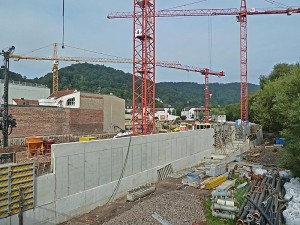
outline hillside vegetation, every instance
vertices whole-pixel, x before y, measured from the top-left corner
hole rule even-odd
[[[288,168],[292,169],[295,176],[300,176],[300,138],[299,134],[300,128],[300,63],[294,65],[282,64],[276,65],[270,75],[260,77],[260,82],[261,90],[253,94],[250,100],[250,112],[253,121],[261,124],[266,131],[274,133],[277,136],[283,136],[289,144],[286,147],[286,154],[284,158],[283,165]]]
[[[132,96],[132,74],[101,65],[95,65],[87,63],[81,63],[79,64],[74,64],[59,70],[59,89],[75,89],[89,92],[107,94],[113,93],[113,94],[126,100],[131,100]],[[164,82],[156,84],[156,97],[162,100],[164,103],[169,104],[176,108],[181,110],[184,106],[198,106],[204,104],[204,85],[191,82]],[[225,84],[217,83],[212,83],[210,86],[210,92],[212,93],[211,102],[214,105],[218,105],[222,106],[233,103],[239,102],[240,90],[240,83],[229,83]],[[52,88],[52,74],[50,73],[39,78],[31,79],[27,79],[19,74],[11,73],[10,75],[11,79],[21,81],[33,82],[46,85],[50,88]],[[249,91],[253,92],[259,89],[259,85],[249,84]],[[3,75],[0,72],[0,77]]]

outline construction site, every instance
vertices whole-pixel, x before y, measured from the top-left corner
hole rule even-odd
[[[1,51],[3,78],[0,82],[1,106],[0,188],[0,225],[69,225],[96,224],[160,225],[300,225],[300,178],[282,164],[284,152],[291,142],[282,137],[284,132],[266,133],[263,125],[252,121],[250,106],[248,67],[248,18],[256,15],[299,16],[300,6],[287,6],[276,1],[265,0],[277,8],[248,8],[246,0],[239,0],[239,8],[179,9],[175,7],[167,9],[157,9],[156,4],[159,0],[133,0],[133,10],[129,12],[106,12],[108,24],[113,19],[127,19],[133,22],[133,30],[123,35],[132,36],[133,58],[127,58],[106,54],[107,57],[98,58],[87,56],[59,56],[58,47],[94,52],[90,50],[65,45],[65,1],[62,0],[62,43],[50,44],[53,56],[44,56],[28,54],[17,54],[15,45]],[[211,101],[210,78],[217,77],[223,79],[230,75],[222,70],[212,70],[211,65],[203,68],[183,64],[177,61],[156,60],[157,18],[184,17],[213,17],[234,16],[239,26],[239,75],[236,79],[240,84],[239,117],[232,121],[226,120],[226,114],[213,114]],[[132,72],[132,96],[128,105],[128,100],[121,96],[78,90],[74,88],[61,89],[59,79],[59,62],[77,63],[82,62],[130,65]],[[200,74],[203,79],[203,106],[195,106],[182,109],[180,117],[170,112],[175,110],[170,104],[160,109],[155,105],[159,102],[156,93],[156,67]],[[12,60],[30,62],[52,62],[51,89],[44,84],[15,81],[10,77]],[[184,4],[189,6],[206,0]]]

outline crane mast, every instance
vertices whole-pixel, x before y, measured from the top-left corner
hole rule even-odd
[[[53,60],[52,76],[53,82],[52,81],[53,87],[52,87],[53,89],[53,93],[55,93],[56,94],[58,90],[58,60]],[[59,44],[55,43],[54,42],[54,46],[53,57],[54,59],[58,58],[57,45]]]
[[[274,9],[258,9],[252,8],[251,10],[247,10],[246,0],[241,0],[240,8],[214,9],[199,9],[177,10],[160,10],[155,12],[155,17],[170,17],[193,16],[221,16],[232,15],[237,16],[238,21],[240,24],[240,106],[240,116],[242,124],[247,123],[249,119],[248,116],[249,115],[248,108],[248,61],[247,54],[248,50],[247,41],[248,38],[247,33],[247,15],[261,15],[284,14],[291,15],[294,13],[300,13],[300,8]],[[107,16],[109,19],[120,18],[132,18],[141,16],[141,13],[135,11],[133,12],[118,12],[112,13]]]
[[[134,34],[133,49],[133,65],[132,94],[133,98],[132,101],[133,105],[132,118],[132,127],[133,135],[141,135],[150,134],[155,132],[155,0],[134,0],[134,19],[133,30]]]
[[[58,62],[61,61],[85,62],[100,62],[115,63],[119,63],[132,64],[133,62],[132,60],[123,58],[96,58],[74,57],[58,57],[57,52],[52,55],[56,57],[49,57],[27,56],[11,54],[8,57],[17,60],[31,60],[52,61],[54,62],[53,67],[53,78],[53,87],[58,87]],[[224,71],[218,72],[212,71],[207,68],[200,68],[193,66],[187,65],[183,65],[178,62],[156,61],[156,66],[166,68],[182,70],[191,72],[200,73],[205,76],[204,99],[205,107],[204,114],[205,114],[204,118],[205,122],[209,122],[209,112],[210,114],[209,101],[210,95],[209,90],[208,75],[214,75],[220,77],[225,75]],[[54,88],[53,89],[53,93],[55,93]],[[58,46],[55,43],[54,46]]]
[[[240,13],[238,17],[238,21],[240,24],[240,117],[242,124],[249,122],[248,103],[248,53],[247,46],[248,42],[247,33],[247,13],[246,0],[241,0],[241,2]]]

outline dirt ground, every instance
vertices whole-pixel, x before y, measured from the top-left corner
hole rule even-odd
[[[90,212],[74,218],[68,221],[60,224],[63,225],[80,225],[84,224],[95,225],[99,225],[109,221],[114,218],[132,209],[133,207],[141,202],[144,202],[152,198],[163,195],[165,193],[178,190],[178,189],[183,192],[187,193],[191,193],[203,202],[206,197],[210,195],[210,191],[204,190],[195,189],[194,187],[186,187],[180,189],[181,184],[181,178],[176,179],[174,178],[168,178],[161,182],[156,184],[156,191],[152,194],[134,202],[126,202],[126,196],[118,199],[111,203],[98,207]],[[205,220],[205,218],[199,218],[199,222]],[[198,225],[206,225],[206,222],[202,222]],[[199,211],[202,208],[199,204]]]
[[[275,146],[275,148],[273,145],[267,146],[261,145],[263,146],[257,146],[254,148],[248,151],[244,154],[244,160],[250,162],[267,166],[275,166],[279,164],[282,155],[281,152],[283,151],[282,149]]]

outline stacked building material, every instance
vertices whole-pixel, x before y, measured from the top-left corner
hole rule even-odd
[[[215,177],[225,173],[226,171],[226,164],[224,163],[218,163],[216,164],[214,163],[210,165],[209,169],[206,170],[206,175],[213,177]]]
[[[237,222],[238,225],[251,224],[258,224],[263,225],[267,224],[272,225],[278,225],[282,224],[282,212],[290,201],[283,198],[284,189],[283,191],[284,180],[279,176],[277,172],[273,171],[268,173],[267,175],[259,176],[254,176],[250,186],[248,192],[245,196],[245,200],[242,205],[240,214],[239,219]]]
[[[239,211],[238,207],[237,206],[237,201],[233,198],[232,197],[232,192],[222,191],[213,191],[212,193],[213,203],[211,207],[212,213],[213,216],[228,219],[235,219]]]
[[[204,181],[205,188],[208,189],[212,189],[218,186],[224,182],[224,180],[225,182],[227,178],[223,175],[216,177],[212,179],[207,180],[209,181]]]

